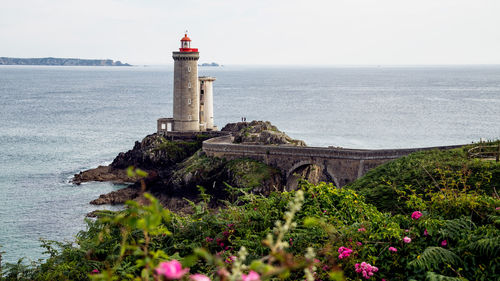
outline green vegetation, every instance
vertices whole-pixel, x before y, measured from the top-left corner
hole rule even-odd
[[[208,208],[209,196],[202,191],[203,202],[193,204],[194,214],[178,215],[162,208],[156,199],[146,194],[151,204],[145,207],[129,201],[127,210],[118,213],[102,212],[97,220],[88,220],[88,229],[79,233],[74,244],[44,242],[49,258],[42,263],[29,266],[18,264],[5,265],[2,280],[165,280],[155,268],[160,268],[165,260],[180,260],[184,269],[190,267],[183,280],[188,280],[188,275],[196,273],[206,275],[212,280],[259,280],[248,278],[253,274],[264,280],[498,280],[500,259],[500,201],[496,192],[499,182],[499,164],[491,161],[468,160],[462,150],[420,152],[381,166],[347,188],[337,189],[331,184],[321,183],[317,185],[301,182],[299,191],[274,192],[267,196],[244,193],[233,202],[224,201],[225,207],[215,211]],[[249,160],[227,161],[227,168],[249,185],[268,176],[266,168]],[[183,163],[183,169],[190,171],[222,165],[226,160],[215,160],[198,153]],[[255,179],[246,175],[256,172]]]
[[[483,200],[487,200],[493,196],[498,197],[498,190],[500,190],[500,163],[493,160],[475,159],[468,159],[467,152],[474,144],[463,148],[441,151],[436,150],[415,153],[380,166],[370,171],[362,178],[348,186],[366,197],[367,202],[374,204],[380,211],[390,211],[394,213],[401,213],[408,212],[411,206],[404,204],[409,197],[426,195],[428,199],[433,196],[434,200],[444,202],[450,200],[462,200],[465,205],[470,198],[478,204]],[[459,199],[456,190],[465,190]],[[498,145],[499,141],[493,144]]]
[[[250,159],[244,158],[242,159],[238,159],[232,160],[227,163],[227,168],[232,176],[232,184],[241,187],[251,189],[259,187],[264,183],[269,180],[274,176],[280,174],[278,170],[267,165],[261,162]]]
[[[256,160],[246,158],[230,160],[206,156],[203,152],[199,151],[182,162],[178,164],[172,176],[172,181],[179,185],[195,186],[200,184],[211,185],[206,187],[211,195],[212,194],[213,182],[218,182],[217,188],[225,189],[227,186],[221,183],[225,182],[239,189],[250,191],[262,187],[270,183],[274,177],[280,177],[280,171]]]
[[[202,147],[202,142],[209,137],[202,135],[198,135],[197,140],[193,141],[182,141],[178,140],[174,141],[167,140],[163,137],[159,137],[161,142],[152,150],[166,153],[169,157],[172,163],[177,163],[188,157],[192,155]]]

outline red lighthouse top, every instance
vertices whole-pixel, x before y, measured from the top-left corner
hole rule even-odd
[[[185,34],[183,38],[181,40],[181,48],[178,50],[181,52],[198,52],[198,49],[196,48],[192,48],[190,47],[191,39]]]

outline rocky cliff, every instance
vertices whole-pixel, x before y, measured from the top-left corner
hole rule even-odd
[[[267,194],[275,190],[283,190],[282,176],[280,171],[265,164],[251,159],[237,159],[229,161],[224,159],[209,157],[201,151],[202,142],[209,137],[201,133],[189,139],[178,139],[168,140],[164,137],[156,134],[148,135],[140,142],[136,142],[131,150],[119,154],[109,166],[103,166],[76,174],[72,181],[76,184],[88,181],[109,181],[119,183],[134,183],[126,188],[103,195],[90,203],[95,204],[120,204],[131,199],[142,201],[141,185],[136,178],[130,178],[125,171],[130,165],[146,171],[150,175],[144,180],[148,191],[160,199],[165,206],[178,210],[183,210],[189,206],[185,198],[196,202],[199,194],[199,186],[204,187],[206,193],[213,197],[212,204],[217,205],[220,199],[227,200],[237,195],[242,190],[256,193]],[[306,145],[301,141],[294,140],[280,131],[269,122],[259,121],[232,123],[224,127],[223,131],[233,134],[239,143],[256,143],[274,145]]]

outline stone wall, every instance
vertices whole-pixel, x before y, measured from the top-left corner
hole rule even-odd
[[[371,169],[391,160],[396,159],[414,152],[425,150],[440,149],[450,149],[460,147],[462,145],[418,148],[400,149],[390,149],[370,150],[338,148],[308,147],[261,145],[233,144],[231,136],[225,136],[206,140],[203,144],[203,151],[210,156],[229,159],[244,158],[249,158],[261,161],[269,165],[280,169],[285,180],[292,175],[295,170],[306,165],[316,165],[323,168],[323,172],[326,178],[334,183],[339,187],[343,186],[362,176]]]

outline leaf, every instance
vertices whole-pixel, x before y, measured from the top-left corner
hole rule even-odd
[[[471,230],[476,227],[475,226],[471,220],[469,219],[471,218],[461,217],[463,218],[459,218],[451,220],[447,220],[444,225],[439,232],[443,237],[448,238],[455,240],[459,240],[467,231],[464,230]]]
[[[426,275],[426,280],[429,281],[462,281],[467,280],[467,279],[460,277],[452,277],[439,274],[429,271]]]
[[[468,245],[468,248],[481,254],[482,255],[493,257],[497,257],[500,253],[500,237],[494,237],[492,238],[486,238],[480,239]]]
[[[127,169],[127,175],[129,178],[133,178],[135,177],[134,166],[129,166]]]
[[[312,217],[308,217],[304,219],[304,226],[309,227],[319,226],[320,224],[320,220],[317,218]]]
[[[439,247],[427,247],[421,255],[414,260],[409,263],[409,265],[421,269],[425,269],[430,271],[433,270],[437,270],[443,267],[439,265],[445,264],[456,265],[462,262],[460,258],[456,254],[449,250]]]
[[[136,168],[135,171],[136,174],[140,177],[144,178],[148,176],[148,173],[138,168]]]

